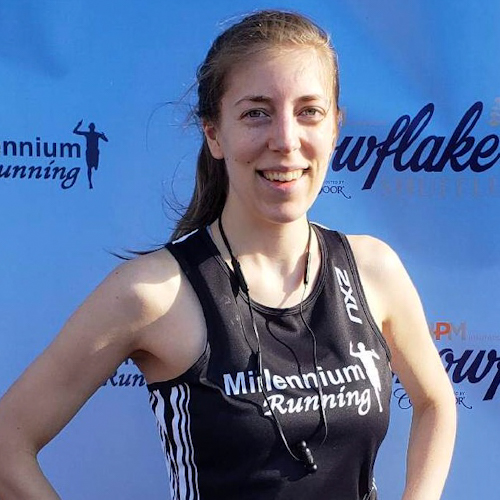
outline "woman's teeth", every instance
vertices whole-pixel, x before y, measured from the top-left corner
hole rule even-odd
[[[262,174],[264,178],[270,181],[289,182],[293,180],[299,179],[303,174],[303,170],[299,168],[299,170],[283,172],[263,171]]]

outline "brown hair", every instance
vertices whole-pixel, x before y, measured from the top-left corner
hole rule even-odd
[[[286,46],[303,46],[316,48],[331,68],[332,78],[332,88],[335,106],[338,112],[339,84],[337,58],[327,33],[312,21],[303,15],[287,11],[263,10],[249,15],[227,29],[216,38],[208,52],[204,61],[197,70],[197,84],[198,102],[195,113],[201,123],[210,122],[216,124],[219,118],[220,103],[224,94],[228,73],[235,65],[252,55],[263,50]],[[178,222],[171,239],[177,239],[216,220],[222,212],[228,192],[228,180],[224,160],[215,159],[211,154],[206,139],[204,138],[198,156],[194,193],[184,214]]]

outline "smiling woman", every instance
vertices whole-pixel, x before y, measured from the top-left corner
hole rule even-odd
[[[230,27],[217,38],[197,72],[198,88],[198,98],[197,115],[207,132],[216,127],[221,117],[221,110],[223,98],[232,78],[248,66],[247,61],[255,58],[256,64],[252,65],[252,71],[256,70],[260,63],[257,59],[279,59],[280,54],[308,52],[312,59],[305,64],[316,64],[315,77],[323,83],[320,93],[329,102],[322,102],[324,109],[332,107],[332,112],[340,122],[341,113],[338,105],[339,95],[339,83],[337,57],[327,33],[304,16],[283,12],[264,11],[249,16],[240,22]],[[211,137],[207,133],[198,156],[197,172],[195,189],[191,202],[173,234],[172,239],[176,239],[198,228],[206,226],[219,216],[225,203],[228,190],[228,179],[224,160],[212,155],[207,139]],[[262,105],[269,104],[269,97],[258,93],[253,95],[248,87],[247,92],[240,93],[238,99]],[[247,119],[263,118],[266,113],[257,106],[257,109],[248,109],[251,115]],[[307,87],[306,93],[302,96],[305,100],[312,95],[311,87]],[[306,113],[316,114],[313,105]],[[333,149],[333,142],[336,138],[330,135]]]
[[[336,138],[338,118],[335,107],[331,105],[332,91],[325,68],[315,48],[280,47],[263,50],[252,56],[244,66],[236,66],[228,76],[227,89],[220,103],[220,114],[217,121],[204,121],[204,129],[210,151],[214,158],[225,161],[229,187],[224,209],[226,224],[230,224],[229,217],[260,218],[278,222],[294,222],[304,215],[315,199],[322,185]]]
[[[456,400],[430,336],[418,295],[396,254],[383,242],[367,236],[348,236],[308,222],[307,212],[319,194],[339,132],[338,73],[335,54],[326,33],[303,15],[280,11],[260,11],[246,17],[217,37],[198,71],[198,114],[204,134],[198,161],[196,187],[190,204],[166,247],[123,264],[107,277],[70,319],[56,339],[6,394],[0,404],[0,496],[4,499],[54,499],[59,497],[40,471],[35,455],[53,438],[125,359],[132,358],[145,377],[167,464],[172,500],[287,500],[303,498],[365,500],[377,499],[373,465],[389,423],[392,368],[414,404],[404,500],[435,500],[439,499],[452,455]]]

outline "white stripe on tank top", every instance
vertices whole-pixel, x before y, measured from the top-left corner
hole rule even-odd
[[[170,480],[170,486],[171,500],[200,500],[198,481],[198,473],[194,458],[194,452],[190,428],[191,421],[189,412],[190,390],[188,384],[180,384],[171,389],[169,401],[165,401],[159,390],[152,391],[159,402],[156,406],[155,414],[163,444],[163,436],[165,437],[164,448]],[[172,416],[172,434],[170,437],[165,419],[165,403],[170,405]]]

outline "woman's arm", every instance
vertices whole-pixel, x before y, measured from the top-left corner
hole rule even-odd
[[[41,448],[57,435],[109,375],[139,347],[140,331],[165,311],[153,306],[143,264],[135,261],[120,266],[96,289],[73,315],[53,342],[34,362],[4,396],[0,402],[0,499],[5,500],[51,500],[59,498],[40,470],[36,457]]]
[[[384,242],[368,237],[350,237],[370,309],[381,328],[392,354],[392,367],[406,391],[412,403],[413,413],[407,456],[406,485],[402,500],[436,500],[440,499],[451,461],[456,429],[456,409],[454,393],[431,337],[420,300],[417,292],[397,255]]]

